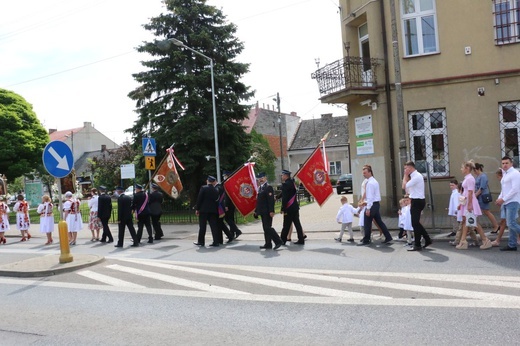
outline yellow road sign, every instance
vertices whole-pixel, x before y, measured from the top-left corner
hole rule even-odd
[[[145,157],[145,169],[148,170],[155,170],[155,157],[147,156],[149,157]]]

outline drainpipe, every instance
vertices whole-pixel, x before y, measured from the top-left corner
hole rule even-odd
[[[384,0],[379,0],[382,25],[382,35],[384,51],[384,62],[385,84],[385,89],[388,123],[390,147],[391,182],[392,189],[391,202],[392,211],[398,210],[397,201],[397,182],[396,173],[397,169],[396,166],[394,149],[393,120],[391,97],[390,82],[388,58],[388,47],[386,25],[386,20],[384,8]]]

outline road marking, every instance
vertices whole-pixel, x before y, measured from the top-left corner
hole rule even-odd
[[[136,284],[126,281],[109,276],[97,273],[94,272],[89,270],[85,270],[77,273],[79,275],[98,281],[112,286],[119,287],[147,288],[144,286]]]
[[[270,295],[235,294],[165,289],[118,287],[103,285],[94,285],[22,279],[0,278],[0,284],[6,284],[24,287],[28,286],[72,289],[76,290],[79,289],[97,291],[120,293],[158,295],[192,298],[221,299],[255,302],[267,302],[309,304],[316,304],[370,306],[387,306],[429,307],[466,308],[488,308],[511,309],[520,309],[520,304],[517,302],[509,302],[489,300],[485,301],[480,300],[460,299],[412,299],[408,298],[378,299],[330,297]]]
[[[107,268],[136,275],[166,282],[181,286],[197,289],[203,291],[216,293],[239,294],[245,294],[249,295],[249,293],[209,284],[175,277],[158,273],[155,273],[134,268],[127,267],[115,264],[113,265],[108,265]]]
[[[354,292],[327,288],[323,287],[292,283],[274,280],[270,279],[256,278],[243,275],[232,274],[192,268],[146,260],[124,259],[120,260],[132,263],[157,267],[166,269],[170,269],[209,276],[234,280],[256,284],[301,292],[309,293],[324,296],[350,298],[369,299],[391,299],[391,297]],[[261,271],[265,273],[269,274],[270,272]]]

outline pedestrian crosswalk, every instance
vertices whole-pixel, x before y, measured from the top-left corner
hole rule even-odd
[[[118,292],[213,299],[239,300],[243,301],[351,305],[454,307],[520,309],[520,276],[494,276],[446,274],[313,269],[307,268],[288,268],[245,265],[145,259],[115,256],[107,258],[102,264],[69,274],[50,278],[44,281],[38,280],[0,278],[0,284],[19,284],[44,286]]]

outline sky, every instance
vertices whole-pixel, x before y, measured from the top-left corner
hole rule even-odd
[[[22,96],[31,104],[38,118],[45,128],[63,130],[82,127],[84,122],[91,122],[95,128],[117,143],[121,143],[130,137],[124,130],[130,128],[136,119],[135,104],[126,95],[139,85],[132,79],[132,74],[146,70],[139,62],[150,59],[147,55],[135,52],[135,48],[145,41],[150,41],[155,38],[141,26],[165,10],[161,0],[18,0],[3,2],[0,8],[0,88],[10,90]],[[275,107],[274,95],[279,94],[282,113],[296,112],[303,119],[319,118],[321,114],[332,113],[336,116],[346,115],[346,111],[338,106],[321,104],[317,83],[310,76],[317,68],[317,58],[320,67],[342,58],[339,11],[337,0],[267,0],[257,1],[235,0],[208,0],[207,4],[221,8],[229,21],[237,25],[237,36],[246,46],[237,61],[250,64],[250,71],[241,81],[256,91],[255,97],[247,103],[258,102],[261,107]]]

